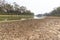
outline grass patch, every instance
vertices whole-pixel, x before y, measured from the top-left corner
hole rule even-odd
[[[29,15],[0,15],[0,21],[7,20],[20,20],[22,18],[27,18],[25,19],[32,18],[34,17],[30,15]]]

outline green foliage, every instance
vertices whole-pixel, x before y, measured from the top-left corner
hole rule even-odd
[[[29,10],[27,10],[27,8],[23,6],[19,6],[15,1],[13,4],[14,5],[8,4],[10,3],[5,3],[4,6],[0,6],[0,15],[34,15],[34,13],[33,13]]]
[[[51,12],[50,13],[51,16],[60,16],[60,7],[59,7],[55,9]]]

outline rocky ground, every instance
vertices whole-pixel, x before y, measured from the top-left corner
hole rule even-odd
[[[37,19],[25,20],[21,21],[7,22],[1,22],[0,25],[0,40],[60,40],[60,18],[58,17],[48,17],[44,19]]]

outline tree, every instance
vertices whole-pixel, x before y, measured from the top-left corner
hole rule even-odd
[[[12,3],[14,4],[14,10],[17,11],[19,10],[19,6],[16,2]]]
[[[5,2],[5,0],[0,0],[0,7],[3,6],[4,6]]]
[[[7,3],[6,3],[3,8],[3,11],[10,12],[13,8],[13,6]]]
[[[12,5],[8,3],[4,3],[3,1],[4,6],[0,6],[0,14],[13,15],[34,15],[34,12],[33,14],[30,10],[26,10],[28,9],[24,6],[19,6],[15,1],[13,5]]]
[[[4,7],[5,3],[5,0],[0,0],[0,10]]]
[[[55,9],[51,12],[50,11],[50,15],[55,16],[60,16],[60,7],[59,7]]]
[[[26,12],[27,9],[25,8],[27,7],[21,6],[19,10],[21,13]]]

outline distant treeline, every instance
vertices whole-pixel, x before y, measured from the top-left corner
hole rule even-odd
[[[1,5],[0,3],[0,15],[34,15],[34,13],[29,10],[26,10],[28,9],[24,6],[19,6],[15,1],[13,4],[5,3]]]
[[[55,8],[53,11],[52,11],[48,13],[43,14],[46,16],[60,16],[60,7]]]
[[[52,11],[48,13],[40,14],[36,15],[37,17],[46,16],[60,16],[60,7],[55,8],[53,11]]]

